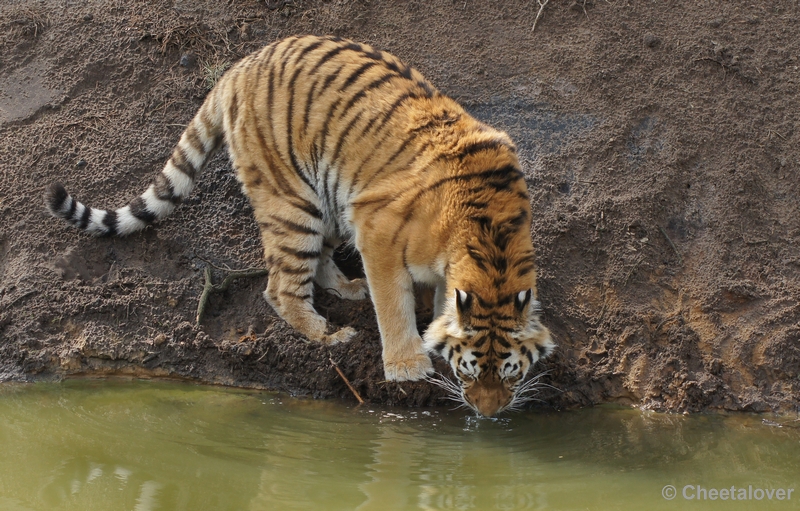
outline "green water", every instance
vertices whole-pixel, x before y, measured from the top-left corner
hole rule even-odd
[[[297,510],[492,509],[632,510],[655,509],[799,509],[800,501],[800,423],[783,418],[781,427],[756,416],[671,416],[624,409],[597,408],[573,412],[516,414],[499,420],[478,419],[457,411],[439,410],[421,411],[348,406],[340,402],[301,400],[273,394],[184,385],[143,382],[74,381],[58,384],[0,386],[0,511],[37,510]],[[752,493],[749,500],[711,500],[711,490],[731,489]],[[673,501],[662,497],[664,485],[674,485],[678,494]]]

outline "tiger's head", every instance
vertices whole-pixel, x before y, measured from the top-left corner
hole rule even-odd
[[[531,398],[527,394],[535,389],[536,380],[523,382],[529,370],[539,359],[548,356],[555,347],[548,330],[539,321],[541,309],[532,289],[521,290],[509,295],[496,294],[490,298],[477,293],[456,288],[447,300],[443,312],[432,323],[424,334],[425,347],[429,352],[438,354],[448,361],[461,386],[443,379],[433,381],[452,393],[454,399],[462,402],[480,414],[488,417],[521,404]]]

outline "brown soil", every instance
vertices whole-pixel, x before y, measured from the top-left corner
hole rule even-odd
[[[798,3],[785,1],[745,4],[738,2],[551,1],[532,32],[538,4],[529,0],[508,2],[356,0],[268,2],[251,0],[34,2],[5,0],[0,20],[0,380],[29,380],[80,375],[130,375],[179,378],[353,399],[328,359],[333,358],[363,396],[374,402],[415,405],[441,404],[442,393],[426,384],[383,383],[378,335],[370,302],[343,302],[318,292],[319,310],[337,325],[352,324],[362,332],[352,343],[327,348],[307,343],[273,313],[261,297],[265,277],[236,281],[226,293],[213,295],[202,327],[193,326],[206,264],[242,268],[262,266],[255,222],[223,155],[211,162],[191,199],[159,226],[127,239],[93,239],[48,216],[41,201],[46,184],[58,180],[94,207],[120,207],[145,189],[203,99],[209,73],[280,37],[299,33],[336,34],[367,42],[401,56],[481,119],[508,131],[518,144],[531,191],[544,318],[560,347],[542,367],[559,390],[541,396],[555,408],[614,401],[668,411],[732,410],[793,412],[800,390],[800,144]],[[355,257],[343,255],[344,263],[357,269]],[[226,272],[213,270],[217,282]]]

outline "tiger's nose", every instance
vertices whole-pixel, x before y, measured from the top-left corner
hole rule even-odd
[[[482,415],[486,417],[490,417],[496,414],[499,410],[501,406],[498,402],[485,399],[481,399],[483,400],[478,400],[475,404],[477,411]]]
[[[466,395],[468,401],[478,413],[486,417],[490,417],[494,415],[510,401],[510,392],[501,385],[494,385],[488,386],[476,384],[473,387],[467,390]]]

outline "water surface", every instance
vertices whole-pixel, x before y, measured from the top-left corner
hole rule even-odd
[[[702,509],[800,509],[800,486],[800,422],[749,415],[683,417],[604,407],[571,412],[517,414],[498,420],[476,419],[461,411],[392,409],[349,406],[340,402],[296,399],[276,394],[187,385],[145,382],[71,381],[65,383],[0,386],[0,510],[138,510],[394,510],[415,509],[504,510],[527,509],[579,510]],[[675,487],[676,498],[667,501],[670,491],[667,485]],[[749,501],[729,497],[749,492]],[[724,488],[729,498],[719,498]]]

